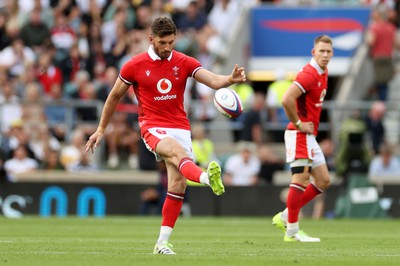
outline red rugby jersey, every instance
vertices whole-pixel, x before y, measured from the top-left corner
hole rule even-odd
[[[194,76],[197,71],[202,68],[201,64],[195,59],[182,53],[175,51],[172,52],[169,58],[161,60],[156,54],[151,45],[147,52],[135,56],[125,63],[121,69],[119,76],[125,83],[133,86],[139,105],[138,119],[141,130],[153,127],[159,127],[174,128],[190,130],[190,124],[184,109],[184,93],[187,79]]]
[[[313,122],[314,126],[314,135],[316,136],[318,132],[319,125],[323,102],[326,94],[328,81],[328,69],[322,70],[314,59],[312,59],[311,62],[304,66],[302,70],[298,73],[294,83],[299,86],[303,93],[297,100],[297,113],[301,121],[309,121]],[[296,126],[290,122],[287,127],[287,129],[292,130],[297,130]]]

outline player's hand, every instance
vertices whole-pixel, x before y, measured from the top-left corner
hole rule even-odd
[[[231,74],[230,82],[235,83],[245,82],[246,80],[246,76],[244,67],[238,67],[238,64],[235,64],[234,68]]]
[[[302,122],[302,125],[300,129],[299,129],[300,131],[305,133],[312,134],[314,133],[314,126],[313,122]]]
[[[90,136],[88,141],[87,142],[85,146],[85,150],[87,153],[90,149],[92,153],[94,153],[94,149],[97,148],[103,137],[104,133],[100,132],[101,131],[96,131],[95,133]]]

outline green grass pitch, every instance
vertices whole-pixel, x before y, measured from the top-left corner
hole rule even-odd
[[[179,218],[170,242],[174,244],[175,256],[152,255],[152,250],[159,231],[160,217],[108,217],[103,219],[70,217],[66,218],[43,218],[27,216],[21,219],[12,219],[0,218],[0,265],[144,265],[186,265],[190,266],[203,265],[219,266],[224,265],[234,266],[239,265],[251,266],[256,265],[371,265],[400,265],[400,224],[398,220],[312,220],[302,219],[301,228],[310,234],[321,238],[322,243],[283,243],[283,233],[271,225],[271,217],[225,217],[221,218],[205,217]]]

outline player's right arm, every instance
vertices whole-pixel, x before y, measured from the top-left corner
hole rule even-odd
[[[311,134],[314,132],[314,126],[312,122],[308,121],[301,121],[297,113],[297,109],[296,108],[297,104],[297,100],[303,93],[303,91],[294,83],[292,83],[286,91],[282,99],[282,105],[289,120],[297,127],[299,131]]]
[[[106,128],[108,124],[111,117],[115,111],[116,107],[120,100],[124,95],[127,91],[130,85],[124,82],[118,77],[111,91],[110,92],[104,105],[99,124],[97,129],[95,133],[91,135],[85,146],[86,152],[90,150],[93,152],[94,148],[96,148],[102,139]]]

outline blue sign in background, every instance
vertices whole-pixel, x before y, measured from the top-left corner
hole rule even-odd
[[[315,37],[326,34],[333,38],[335,45],[335,38],[341,38],[342,43],[348,38],[350,42],[354,43],[354,36],[362,36],[370,17],[370,8],[366,7],[348,8],[291,8],[269,7],[258,7],[251,10],[251,56],[256,57],[260,56],[264,57],[273,56],[311,56],[312,43]],[[344,48],[334,46],[335,56],[342,56],[347,57],[352,55],[357,48],[357,44]]]

